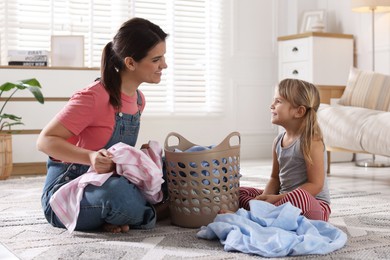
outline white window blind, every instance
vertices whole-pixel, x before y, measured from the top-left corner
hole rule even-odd
[[[166,59],[168,66],[164,73],[161,83],[157,84],[143,84],[140,89],[146,94],[148,104],[144,113],[151,114],[190,115],[220,114],[222,110],[223,100],[221,69],[222,61],[222,39],[221,16],[223,0],[194,0],[51,0],[0,0],[0,40],[1,62],[3,66],[7,64],[7,50],[50,50],[50,41],[51,35],[83,35],[85,44],[85,67],[100,67],[101,51],[106,43],[111,40],[121,24],[125,21],[134,16],[146,18],[157,24],[168,34]]]

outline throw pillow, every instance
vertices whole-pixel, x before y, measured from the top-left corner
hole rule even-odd
[[[348,81],[344,92],[342,96],[339,101],[339,105],[363,107],[370,109],[380,110],[385,111],[390,111],[390,75],[386,75],[370,71],[366,71],[355,68],[351,68]]]

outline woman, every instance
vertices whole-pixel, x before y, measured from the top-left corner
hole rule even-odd
[[[49,201],[54,192],[63,185],[76,178],[87,171],[90,166],[98,173],[104,173],[112,171],[115,166],[107,149],[118,142],[122,142],[134,146],[136,142],[140,125],[140,117],[145,105],[145,100],[142,93],[138,88],[142,82],[153,83],[160,83],[163,68],[167,68],[165,60],[166,45],[165,41],[167,34],[158,26],[143,18],[133,18],[122,25],[111,42],[106,45],[103,51],[101,66],[101,79],[96,81],[86,88],[75,93],[66,105],[49,123],[42,131],[37,140],[37,148],[48,155],[47,174],[42,197],[42,204],[45,216],[50,224],[57,227],[64,227],[50,207]],[[153,228],[156,220],[156,212],[153,206],[148,203],[135,186],[123,177],[115,176],[109,178],[100,188],[89,184],[85,189],[80,205],[80,211],[75,230],[93,230],[101,227],[105,230],[116,233],[126,232],[131,228]]]

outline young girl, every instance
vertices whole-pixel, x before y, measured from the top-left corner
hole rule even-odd
[[[273,204],[276,206],[289,202],[302,210],[302,215],[310,219],[328,221],[331,212],[330,207],[330,197],[326,177],[326,167],[327,163],[326,150],[324,145],[321,131],[317,121],[317,117],[316,112],[320,103],[319,92],[313,84],[301,80],[293,79],[284,79],[276,88],[273,102],[271,105],[272,123],[283,127],[285,131],[279,134],[274,141],[272,154],[273,160],[272,171],[271,176],[264,190],[247,187],[240,187],[240,207],[249,210],[249,201],[253,199],[265,201]]]

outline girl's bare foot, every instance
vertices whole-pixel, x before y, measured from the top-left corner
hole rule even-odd
[[[104,231],[114,233],[125,233],[129,231],[129,226],[127,225],[112,225],[114,224],[105,223],[102,227]]]

